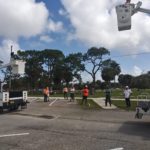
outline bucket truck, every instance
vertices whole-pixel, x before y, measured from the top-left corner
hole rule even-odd
[[[3,91],[3,83],[1,83],[0,100],[0,112],[3,112],[4,109],[11,110],[15,110],[19,108],[19,107],[22,108],[26,108],[27,104],[27,91],[11,91],[9,88],[9,91]],[[12,52],[12,48],[11,51],[10,62],[7,64],[3,64],[2,60],[1,62],[0,60],[0,69],[7,68],[7,67],[11,67],[12,71],[11,69],[11,74],[24,74],[25,64],[26,63],[22,60],[20,60],[18,56]]]

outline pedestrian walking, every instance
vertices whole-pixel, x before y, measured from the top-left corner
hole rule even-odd
[[[70,89],[70,102],[73,101],[74,101],[75,97],[75,89],[73,85]]]
[[[65,86],[63,89],[64,99],[67,99],[68,101],[68,88]]]
[[[85,85],[82,91],[82,97],[83,95],[82,99],[82,103],[81,104],[85,103],[86,106],[87,102],[87,99],[89,95],[89,92],[88,87],[89,86]]]
[[[50,101],[49,100],[49,87],[45,87],[43,90],[44,98],[44,102]]]
[[[131,107],[130,97],[132,93],[131,88],[130,90],[128,86],[126,86],[124,92],[124,94],[126,105],[127,108]]]
[[[107,85],[105,92],[105,105],[106,107],[108,102],[111,108],[111,90]]]

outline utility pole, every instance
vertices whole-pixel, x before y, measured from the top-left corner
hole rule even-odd
[[[9,72],[10,70],[9,83],[9,92],[11,89],[11,82],[12,70],[11,65],[9,69],[10,69]],[[13,50],[13,46],[11,44],[11,48],[10,59],[11,62],[11,59],[13,51],[11,50]]]

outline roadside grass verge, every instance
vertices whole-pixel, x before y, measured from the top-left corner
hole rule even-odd
[[[92,109],[100,109],[102,108],[91,99],[88,99],[87,104],[88,105],[82,104],[84,105],[81,104],[82,100],[83,99],[76,99],[79,106],[80,104],[81,108]]]
[[[132,92],[131,99],[135,99],[138,97],[136,96],[143,95],[147,95],[150,100],[150,89],[132,89]],[[117,88],[115,89],[112,88],[111,91],[112,91],[111,93],[111,97],[114,98],[124,98],[123,91],[124,89]],[[94,98],[105,97],[105,90],[100,89],[96,89],[98,90],[95,90],[95,94],[93,95],[92,96],[90,91],[89,94],[90,92],[89,98]],[[38,97],[39,96],[43,96],[43,94],[42,90],[40,91],[28,91],[28,95],[30,96],[34,96]],[[63,95],[62,90],[57,91],[57,90],[52,94],[50,94],[50,97],[63,97]],[[82,90],[76,90],[75,95],[75,97],[80,97],[82,96],[81,91]],[[68,95],[69,97],[69,92]]]
[[[130,108],[126,108],[126,105],[125,100],[112,100],[112,104],[116,106],[121,109],[127,110],[134,111],[136,110],[137,102],[138,101],[131,101],[131,107]]]

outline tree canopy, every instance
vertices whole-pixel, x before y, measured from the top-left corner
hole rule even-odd
[[[103,61],[107,59],[108,58],[103,58],[111,53],[107,49],[103,47],[98,48],[94,47],[90,48],[83,56],[83,62],[86,64],[90,64],[92,68],[90,70],[88,65],[85,66],[85,71],[89,74],[90,74],[93,80],[93,86],[95,87],[96,76],[97,72],[101,70],[103,65]]]

